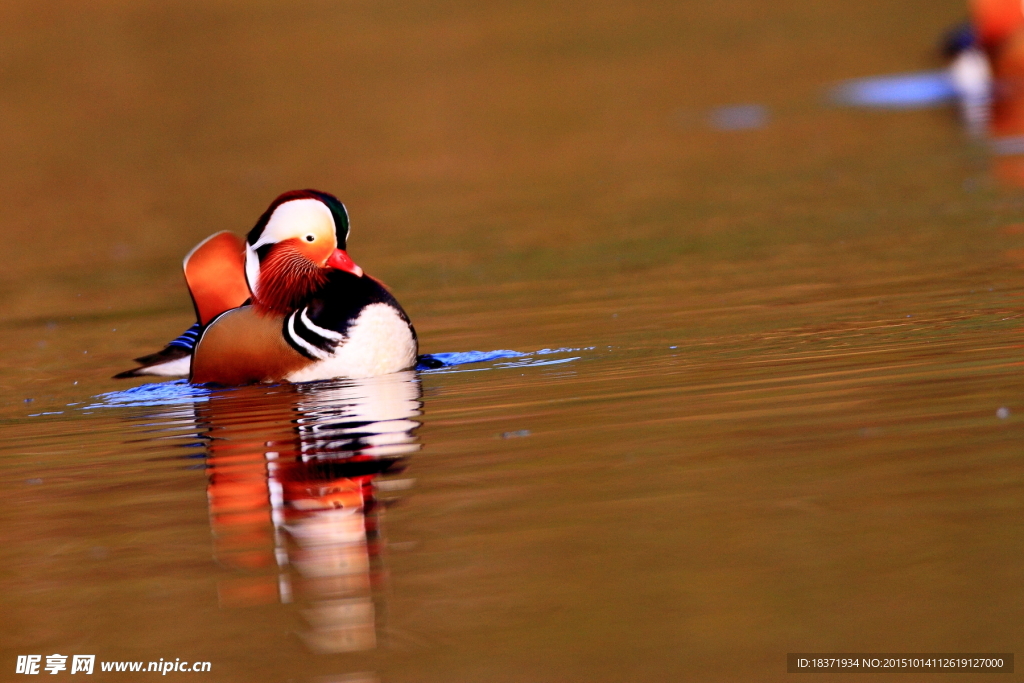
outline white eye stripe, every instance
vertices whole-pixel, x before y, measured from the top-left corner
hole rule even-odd
[[[325,234],[333,235],[336,230],[333,214],[325,204],[315,199],[297,199],[283,203],[276,208],[265,226],[257,242],[251,245],[254,250],[264,245],[280,242],[290,238],[303,237],[307,239],[313,230],[319,229]]]

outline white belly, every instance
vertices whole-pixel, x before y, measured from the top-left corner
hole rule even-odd
[[[286,379],[293,382],[300,382],[341,377],[364,378],[392,373],[412,367],[416,360],[417,346],[408,323],[402,319],[396,310],[387,304],[377,303],[366,307],[347,331],[346,339],[335,351],[331,357],[313,363],[289,375]]]

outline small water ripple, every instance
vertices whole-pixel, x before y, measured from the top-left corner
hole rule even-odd
[[[433,359],[443,365],[427,365],[420,371],[426,374],[447,374],[457,372],[475,372],[496,369],[518,368],[561,364],[582,359],[580,355],[552,359],[536,358],[542,356],[578,353],[584,351],[593,351],[597,347],[562,347],[553,349],[547,348],[532,352],[523,352],[504,350],[486,352],[476,351],[428,354],[421,358]],[[464,368],[458,366],[466,365],[479,365],[489,363],[482,367]],[[509,361],[503,360],[510,358],[516,359]]]

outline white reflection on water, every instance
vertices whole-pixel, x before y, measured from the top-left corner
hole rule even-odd
[[[382,505],[410,488],[413,480],[392,478],[404,469],[406,459],[421,447],[415,433],[422,408],[420,380],[416,370],[367,379],[226,388],[190,385],[184,381],[153,383],[97,396],[81,410],[104,408],[144,408],[135,418],[151,431],[165,432],[203,448],[214,560],[232,573],[217,585],[218,605],[228,609],[264,604],[295,604],[305,623],[300,635],[309,649],[319,654],[373,650],[383,632],[384,536],[382,529]],[[423,374],[508,369],[567,364],[595,351],[591,348],[547,348],[532,352],[500,351],[435,354],[432,369],[420,370]]]
[[[415,433],[422,408],[420,382],[414,370],[368,379],[215,389],[174,382],[150,384],[98,396],[90,407],[142,407],[150,409],[135,417],[150,429],[168,430],[203,446],[214,560],[232,575],[217,582],[218,605],[227,609],[264,604],[296,604],[306,624],[299,634],[309,649],[317,653],[353,652],[376,648],[383,613],[382,497],[393,500],[409,481],[390,479],[379,493],[376,480],[402,471],[406,457],[421,448]]]
[[[196,422],[207,444],[208,498],[216,561],[240,574],[219,584],[218,593],[222,607],[244,606],[275,601],[300,604],[308,626],[301,634],[309,649],[322,654],[372,649],[376,644],[379,587],[383,580],[379,504],[373,481],[380,475],[401,470],[403,459],[420,447],[414,435],[421,406],[419,380],[412,371],[368,379],[279,386],[256,395],[242,391],[195,405]]]

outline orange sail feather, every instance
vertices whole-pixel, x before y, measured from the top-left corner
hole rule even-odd
[[[205,325],[222,313],[242,305],[251,296],[245,275],[244,250],[244,240],[232,233],[224,231],[210,236],[198,245],[185,257],[183,265],[187,284],[194,304],[199,322]]]

